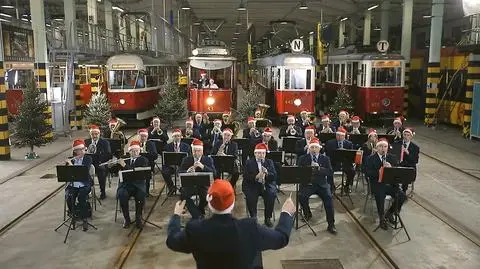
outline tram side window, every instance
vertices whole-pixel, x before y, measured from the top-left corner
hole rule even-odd
[[[346,84],[351,85],[352,83],[352,75],[353,77],[352,68],[352,63],[347,63],[346,80]]]
[[[310,69],[308,69],[306,75],[307,73],[306,78],[306,89],[312,89],[311,82],[312,70]]]
[[[307,70],[305,69],[285,69],[285,89],[305,89],[306,87],[307,74]],[[310,73],[309,77],[311,78],[311,69],[310,71],[309,69]]]
[[[327,81],[332,82],[333,82],[333,64],[329,64],[328,66],[327,77]]]
[[[340,83],[343,84],[345,83],[345,64],[341,64],[341,70]]]
[[[339,81],[340,74],[339,73],[340,65],[338,64],[334,64],[333,80],[333,82],[334,82],[338,83]]]
[[[165,84],[165,78],[166,80],[165,75],[166,77],[165,67],[161,66],[156,67],[158,68],[158,73],[159,85],[161,85]]]
[[[150,66],[146,67],[146,77],[147,87],[153,87],[158,86],[158,67],[156,66]]]
[[[387,86],[401,86],[401,67],[383,67],[381,68],[372,68],[372,86],[376,87]]]
[[[361,66],[360,81],[360,86],[362,87],[366,86],[366,64],[362,64]]]

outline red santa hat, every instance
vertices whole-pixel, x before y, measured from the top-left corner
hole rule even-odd
[[[139,134],[137,135],[147,135],[148,137],[148,130],[144,128],[140,129],[139,129],[137,133]]]
[[[197,113],[196,115],[195,113],[195,117],[199,117],[197,116],[203,117],[201,113]]]
[[[200,72],[200,75],[206,75],[207,74],[205,70],[200,70],[199,74]]]
[[[266,127],[263,132],[263,135],[270,135],[270,137],[273,133],[272,129],[270,127]]]
[[[344,110],[342,110],[339,112],[339,116],[342,115],[347,116],[348,114],[348,112]]]
[[[310,141],[308,145],[309,147],[316,146],[321,147],[319,139],[315,137],[314,136],[311,140],[310,138]]]
[[[347,133],[346,129],[342,127],[339,127],[336,132],[337,135],[346,135]]]
[[[368,137],[370,137],[374,135],[377,136],[377,131],[374,129],[370,129],[368,135]]]
[[[288,115],[287,118],[287,122],[289,119],[293,119],[295,122],[295,116],[293,115]]]
[[[394,123],[398,123],[402,124],[403,120],[401,117],[398,117],[394,119],[393,123],[396,124]]]
[[[195,138],[192,143],[192,149],[203,149],[203,142],[200,140]]]
[[[247,119],[248,123],[253,122],[255,122],[255,118],[253,117],[248,117],[248,121]]]
[[[322,122],[330,122],[330,119],[328,115],[323,115],[322,118]]]
[[[171,134],[174,135],[182,135],[182,133],[180,129],[174,129],[173,133]]]
[[[216,119],[212,122],[222,124],[222,120],[218,119]]]
[[[110,119],[108,123],[110,124],[108,125],[113,125],[117,124],[118,120],[117,122],[117,119],[113,118],[111,119]]]
[[[301,114],[307,114],[308,112],[304,110],[299,113]]]
[[[411,136],[415,135],[415,133],[413,129],[414,128],[409,127],[405,129],[404,129],[403,133],[410,133],[410,135],[413,135]]]
[[[216,179],[210,187],[209,186],[207,197],[208,205],[213,214],[230,214],[233,209],[235,200],[235,194],[233,188],[229,182],[225,180],[221,179]]]
[[[90,126],[90,133],[95,132],[96,132],[100,133],[100,129],[98,125],[93,124],[91,125]]]
[[[268,148],[268,146],[267,145],[263,143],[260,143],[256,145],[255,148],[254,152],[267,152]]]
[[[85,144],[84,140],[82,139],[76,139],[73,141],[72,148],[73,150],[84,149],[86,147]]]
[[[223,133],[230,133],[228,134],[233,135],[233,131],[229,128],[225,128],[223,131]]]
[[[229,117],[230,113],[229,111],[225,111],[222,115],[223,116],[227,116],[228,115]]]
[[[155,122],[159,122],[160,124],[161,121],[159,117],[155,117],[152,119],[152,123]]]
[[[315,133],[315,127],[311,125],[311,126],[306,127],[305,129],[305,133],[309,132],[314,133]]]
[[[190,123],[191,124],[195,123],[194,122],[191,117],[186,120],[186,124]]]
[[[389,146],[387,145],[389,144],[387,139],[385,138],[381,138],[376,144],[376,146],[383,145]]]
[[[132,140],[129,145],[128,150],[129,151],[133,150],[134,149],[139,149],[141,148],[141,144],[140,141],[136,140]]]
[[[360,117],[358,116],[353,116],[351,120],[352,123],[357,123],[361,121]]]

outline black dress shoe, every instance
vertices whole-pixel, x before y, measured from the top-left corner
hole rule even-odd
[[[136,221],[136,226],[138,229],[142,229],[143,227],[142,219],[141,218],[137,218]]]
[[[334,224],[330,224],[332,225],[328,225],[327,230],[328,232],[334,235],[338,234],[337,233],[337,230]]]
[[[273,227],[273,223],[272,223],[270,218],[266,218],[265,221],[265,226],[269,227],[269,228]]]
[[[124,220],[123,226],[121,226],[125,229],[128,229],[131,223],[131,221],[129,220]]]
[[[384,230],[388,230],[388,225],[386,221],[387,220],[381,220],[380,223],[380,228]]]
[[[82,227],[83,231],[87,231],[88,229],[88,223],[86,219],[84,219],[83,222]]]
[[[390,224],[391,223],[392,225],[396,225],[397,223],[395,218],[393,214],[389,214],[391,215],[387,215],[386,218]]]
[[[98,198],[101,200],[107,199],[106,198],[106,194],[105,193],[101,193],[100,197]]]

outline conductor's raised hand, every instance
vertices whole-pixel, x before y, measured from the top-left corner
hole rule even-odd
[[[284,203],[282,207],[282,212],[286,212],[287,213],[291,216],[296,212],[296,208],[295,205],[290,197],[284,202]]]
[[[185,213],[185,208],[186,200],[181,200],[183,201],[177,201],[177,202],[174,209],[174,214],[180,216],[184,215]]]

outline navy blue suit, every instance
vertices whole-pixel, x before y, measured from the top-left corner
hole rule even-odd
[[[329,157],[319,154],[317,157],[317,163],[319,164],[319,168],[313,168],[311,182],[310,184],[300,185],[299,201],[306,217],[311,217],[312,214],[309,205],[309,199],[312,194],[317,194],[322,200],[325,208],[327,223],[332,226],[335,223],[331,187],[326,179],[333,176],[333,172]],[[311,166],[312,162],[312,154],[307,154],[300,157],[297,163],[298,166]]]
[[[220,178],[220,173],[223,172],[227,172],[232,175],[232,177],[230,181],[231,185],[235,188],[239,177],[239,169],[238,165],[236,161],[238,157],[238,147],[237,143],[233,142],[230,141],[226,146],[224,150],[226,155],[230,155],[235,157],[234,166],[234,167],[233,171],[220,171],[218,168],[216,173],[215,178]],[[212,155],[217,155],[218,151],[220,147],[223,143],[223,141],[218,141],[214,146],[212,151]]]
[[[172,179],[172,175],[176,172],[173,166],[163,165],[162,170],[162,176],[169,190],[169,191],[174,189],[174,183]],[[183,152],[189,154],[187,155],[191,155],[191,147],[187,144],[183,142],[179,142],[179,151],[177,152]],[[172,142],[168,144],[164,147],[164,152],[176,152],[175,149],[175,144],[176,143]]]
[[[414,143],[413,144],[413,140],[408,143],[407,151],[408,149],[409,154],[404,153],[403,156],[403,160],[400,161],[399,166],[406,167],[411,167],[415,169],[415,177],[414,181],[416,178],[416,167],[419,160],[419,156],[420,150],[419,146]],[[405,193],[406,192],[408,188],[408,184],[402,184],[402,189]],[[395,142],[396,144],[400,144],[399,146],[401,147],[406,144],[404,142],[400,140]],[[402,156],[398,156],[399,158]]]
[[[99,138],[96,145],[96,151],[92,158],[95,169],[96,174],[99,182],[99,186],[101,191],[101,197],[99,198],[105,197],[105,190],[106,180],[108,169],[108,165],[100,166],[98,165],[108,161],[113,157],[110,146],[108,141],[102,138]],[[88,148],[92,142],[92,138],[89,138],[84,141],[87,148]]]
[[[251,158],[246,161],[243,177],[242,190],[245,195],[248,210],[251,217],[257,217],[257,204],[259,195],[263,197],[265,208],[264,214],[266,219],[270,219],[273,213],[275,197],[276,197],[276,179],[277,175],[273,161],[269,159],[265,159],[262,166],[266,168],[268,172],[265,178],[265,184],[260,183],[255,177],[259,172],[258,164],[255,158]]]
[[[85,185],[82,187],[75,187],[71,184],[67,185],[65,192],[65,197],[69,211],[72,215],[74,209],[75,201],[78,200],[79,217],[82,219],[86,219],[88,216],[88,205],[87,201],[88,195],[91,190],[92,179],[89,174],[88,181],[81,181]],[[86,166],[90,169],[92,163],[92,159],[89,155],[84,155],[82,162],[82,166]],[[71,162],[72,166],[75,163]]]
[[[292,136],[299,137],[303,137],[303,133],[302,128],[296,125],[293,125],[293,129],[294,128],[296,132],[295,135],[291,135],[290,130],[288,134],[286,131],[287,130],[289,126],[287,124],[286,126],[282,126],[280,129],[279,135],[279,139],[283,138],[284,137]]]
[[[199,218],[203,215],[205,215],[205,207],[207,204],[206,197],[208,188],[203,186],[202,187],[193,187],[181,187],[181,200],[186,200],[186,206],[191,214],[193,219]],[[200,161],[204,166],[203,170],[198,167],[196,168],[195,172],[210,172],[216,175],[216,170],[213,161],[211,157],[203,155],[200,160]],[[188,156],[183,159],[178,172],[185,173],[192,166],[194,165],[194,156]],[[196,206],[191,198],[194,195],[198,195],[200,200],[198,207]]]
[[[325,149],[326,155],[330,158],[332,165],[334,171],[338,171],[342,170],[342,163],[336,163],[335,158],[335,153],[339,148],[340,150],[339,143],[341,141],[337,141],[336,139],[332,139],[326,142]],[[353,180],[355,176],[355,171],[353,167],[353,163],[343,163],[343,171],[346,175],[347,178],[346,183],[347,188],[353,184]],[[354,149],[351,142],[347,140],[343,140],[342,145],[343,143],[343,149]],[[333,175],[330,180],[329,184],[333,185]]]
[[[188,137],[190,138],[194,138],[201,139],[201,135],[199,130],[195,128],[192,128],[192,136]],[[181,130],[182,134],[183,137],[187,137],[186,132],[187,129],[185,128]]]
[[[147,140],[147,141],[142,143],[141,146],[143,149],[143,143],[147,143],[145,145],[146,152],[142,152],[142,153],[148,160],[149,165],[151,168],[153,173],[155,166],[155,161],[158,157],[158,153],[156,149],[155,143],[153,141]],[[146,188],[146,192],[147,196],[149,195],[150,183],[151,177],[148,177],[145,182]]]
[[[282,212],[278,223],[275,229],[270,229],[260,225],[253,218],[237,219],[233,218],[231,214],[218,215],[214,214],[211,218],[203,220],[196,220],[188,222],[184,231],[181,230],[179,215],[173,215],[168,225],[168,236],[166,241],[167,247],[175,251],[186,253],[192,253],[196,261],[197,269],[254,269],[253,262],[258,252],[266,250],[271,250],[283,248],[288,244],[290,234],[293,224],[293,219],[288,213]]]

